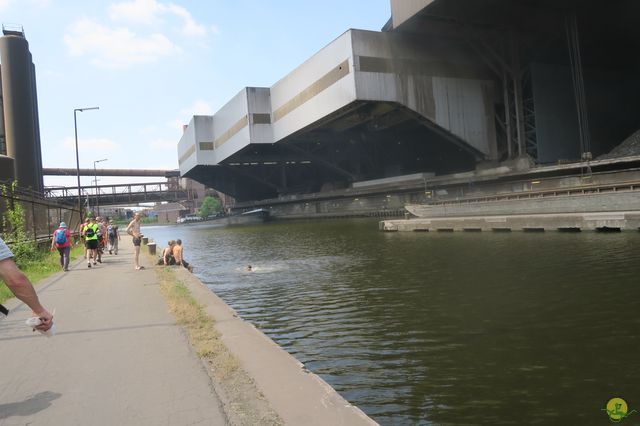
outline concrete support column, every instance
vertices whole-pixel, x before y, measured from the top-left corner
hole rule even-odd
[[[514,34],[512,33],[510,38],[511,42],[511,59],[512,64],[511,68],[513,81],[515,114],[516,124],[516,130],[518,150],[518,156],[522,156],[526,152],[525,139],[524,116],[524,109],[522,93],[522,73],[520,61],[518,41],[516,39]]]

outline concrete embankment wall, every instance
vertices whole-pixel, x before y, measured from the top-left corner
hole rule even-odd
[[[474,201],[429,205],[429,217],[496,215],[545,214],[584,212],[614,212],[640,209],[640,191],[629,191],[627,192],[619,192],[558,196],[539,196],[527,199],[490,201],[478,202]]]
[[[373,425],[377,424],[359,409],[348,402],[320,377],[307,370],[305,366],[284,350],[250,323],[241,319],[235,311],[209,289],[196,277],[182,268],[176,268],[176,275],[188,288],[196,300],[205,307],[206,312],[214,319],[222,341],[229,350],[238,360],[242,369],[253,379],[257,387],[286,424],[297,425]]]
[[[412,232],[475,231],[492,231],[497,232],[510,231],[585,231],[640,230],[640,210],[627,212],[570,213],[558,214],[467,216],[418,218],[406,220],[396,220],[380,221],[379,226],[380,231],[393,232]]]
[[[369,195],[365,196],[357,194],[348,197],[320,200],[306,199],[298,201],[292,200],[286,203],[263,206],[269,209],[271,216],[277,219],[320,218],[343,217],[403,217],[405,212],[404,206],[412,199],[410,194],[389,193],[381,195]]]
[[[429,202],[433,210],[432,216],[474,215],[487,214],[529,214],[595,211],[625,211],[637,209],[640,204],[640,171],[634,169],[597,173],[585,176],[577,175],[542,178],[528,175],[507,177],[498,175],[484,176],[481,171],[473,175],[467,174],[436,177],[423,174],[408,176],[406,181],[392,180],[366,184],[358,184],[351,188],[313,194],[288,195],[275,199],[237,205],[238,212],[259,208],[268,209],[273,218],[284,219],[338,217],[403,217],[405,212],[404,205]],[[483,202],[476,199],[492,197],[500,199]]]

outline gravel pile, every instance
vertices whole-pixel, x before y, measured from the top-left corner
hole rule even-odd
[[[596,159],[609,159],[629,156],[640,155],[640,130],[638,130],[614,149],[608,153],[600,156]]]

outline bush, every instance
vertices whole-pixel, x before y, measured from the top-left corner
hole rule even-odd
[[[28,237],[25,228],[25,215],[24,210],[20,202],[12,202],[11,195],[16,189],[16,182],[14,181],[9,189],[6,185],[2,185],[2,193],[4,196],[6,208],[2,220],[2,224],[4,232],[4,240],[8,244],[14,255],[14,260],[21,268],[30,262],[38,261],[42,259],[44,255],[38,248],[36,243]]]

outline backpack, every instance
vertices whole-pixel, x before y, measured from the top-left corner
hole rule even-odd
[[[110,238],[114,238],[115,236],[115,231],[113,227],[112,226],[108,226],[108,237]]]
[[[85,237],[90,239],[94,237],[95,235],[95,231],[93,227],[91,226],[87,226],[85,229]]]
[[[63,229],[57,229],[55,235],[55,243],[60,246],[65,244],[67,242],[66,231]]]

